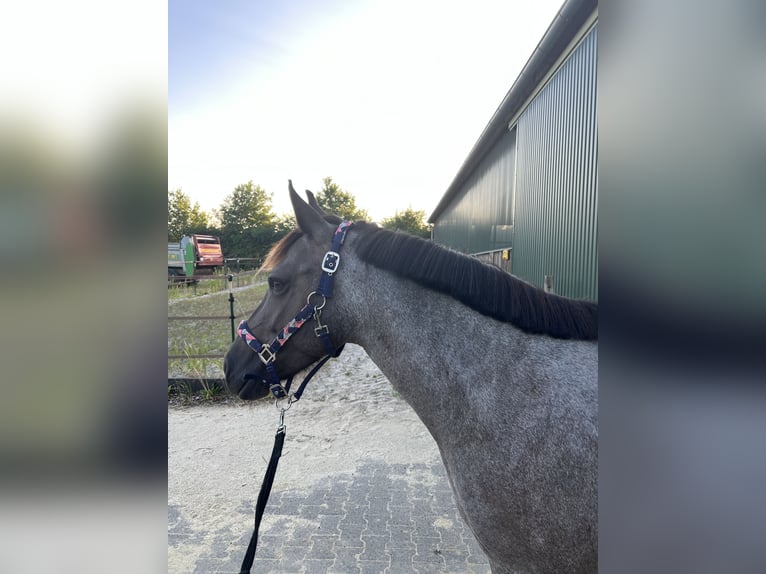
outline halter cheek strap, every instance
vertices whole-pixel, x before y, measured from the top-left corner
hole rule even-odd
[[[317,289],[308,295],[306,304],[269,344],[263,343],[250,331],[245,319],[239,324],[237,332],[241,339],[254,351],[265,366],[267,373],[266,380],[275,398],[283,398],[288,394],[292,378],[288,379],[287,386],[282,386],[274,364],[277,353],[286,343],[292,335],[300,329],[312,316],[316,321],[315,335],[321,339],[327,352],[327,358],[338,356],[344,347],[336,348],[332,342],[328,326],[321,323],[321,313],[327,299],[333,296],[334,276],[340,264],[340,249],[344,242],[347,230],[354,224],[344,220],[338,226],[333,236],[331,250],[326,253],[322,262],[322,275]],[[248,374],[244,379],[262,379],[258,375]],[[308,380],[304,380],[303,387]]]

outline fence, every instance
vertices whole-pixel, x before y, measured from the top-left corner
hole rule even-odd
[[[233,343],[236,335],[235,321],[244,316],[236,314],[234,309],[235,299],[233,290],[235,275],[229,274],[224,278],[224,285],[228,282],[229,298],[228,296],[229,310],[229,315],[192,315],[174,316],[168,315],[168,322],[183,321],[229,321],[231,339]],[[168,376],[168,386],[173,387],[177,390],[182,388],[192,391],[216,388],[220,390],[225,388],[225,380],[218,378],[213,379],[202,377],[172,377]],[[223,359],[224,353],[168,353],[168,361],[194,359]],[[216,282],[221,278],[212,278],[208,276],[199,276]],[[238,287],[240,277],[236,276]],[[196,282],[193,288],[196,296]],[[211,292],[219,292],[225,289],[219,289]]]
[[[511,273],[511,259],[512,249],[510,248],[490,251],[472,254],[472,256],[482,261],[493,265],[508,273]]]
[[[245,258],[237,257],[235,258],[224,258],[224,264],[228,273],[235,273],[239,274],[242,270],[257,270],[262,264],[262,258]]]
[[[251,284],[260,276],[261,272],[257,269],[241,271],[241,269],[235,272],[234,269],[227,267],[227,273],[222,275],[200,274],[188,276],[168,275],[168,288],[178,288],[191,289],[195,297],[201,292],[208,293],[219,291],[223,291],[229,288],[229,277],[233,277],[233,287],[237,288]]]

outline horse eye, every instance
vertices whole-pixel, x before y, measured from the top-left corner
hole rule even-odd
[[[284,292],[287,288],[287,283],[277,278],[269,277],[268,281],[269,287],[276,295],[280,294]]]

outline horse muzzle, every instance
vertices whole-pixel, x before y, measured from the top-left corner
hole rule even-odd
[[[226,384],[230,392],[237,395],[244,400],[254,400],[262,398],[268,395],[270,390],[266,371],[262,364],[247,364],[245,368],[236,368],[230,352],[224,357],[224,371]]]

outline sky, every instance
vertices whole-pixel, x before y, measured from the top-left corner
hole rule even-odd
[[[327,1],[229,0],[214,2],[195,0],[170,0],[168,15],[168,188],[181,189],[204,210],[216,209],[237,185],[251,180],[272,194],[275,213],[291,213],[286,184],[291,178],[297,190],[321,190],[323,178],[328,176],[356,198],[356,203],[378,221],[410,207],[430,215],[562,5],[562,0],[476,0],[469,2],[417,0],[331,0]]]

